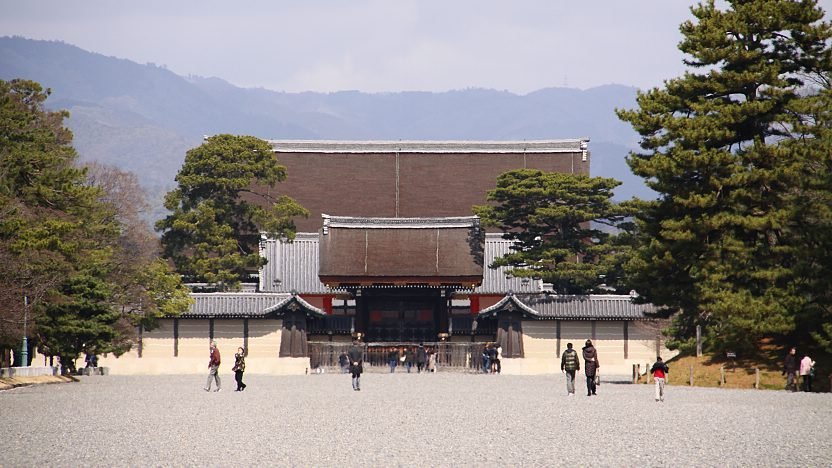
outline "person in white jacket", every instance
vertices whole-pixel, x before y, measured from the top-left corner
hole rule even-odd
[[[813,368],[816,363],[806,354],[800,362],[800,370],[799,372],[802,380],[803,392],[811,392],[812,380],[814,372]]]

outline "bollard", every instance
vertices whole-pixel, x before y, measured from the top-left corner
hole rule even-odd
[[[692,386],[694,385],[694,368],[693,364],[690,365],[689,374],[689,385]]]
[[[760,389],[760,372],[759,368],[755,367],[755,381],[754,388],[756,389]]]
[[[725,385],[725,370],[724,366],[721,366],[720,369],[720,385]]]

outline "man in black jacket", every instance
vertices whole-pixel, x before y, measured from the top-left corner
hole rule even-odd
[[[355,340],[349,350],[348,355],[350,363],[350,370],[352,377],[352,386],[354,391],[360,391],[360,377],[363,370],[363,348],[358,340]]]
[[[562,353],[561,360],[561,370],[565,373],[568,396],[574,396],[575,392],[574,383],[576,371],[580,370],[580,362],[577,353],[573,348],[573,343],[567,343],[567,349]]]
[[[796,377],[800,364],[796,354],[796,347],[791,347],[789,353],[785,356],[783,374],[785,374],[787,378],[786,389],[792,391],[797,391],[797,377]]]

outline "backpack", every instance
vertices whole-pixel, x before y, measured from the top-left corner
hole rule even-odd
[[[577,352],[573,349],[566,349],[564,356],[564,369],[571,371],[577,370],[578,365],[577,356]]]

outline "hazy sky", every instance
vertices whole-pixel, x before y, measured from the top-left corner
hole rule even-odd
[[[240,86],[290,91],[360,90],[369,92],[415,90],[440,91],[470,87],[484,87],[523,93],[550,86],[586,88],[611,83],[627,84],[645,88],[660,85],[664,79],[679,75],[684,69],[676,46],[680,39],[678,24],[691,17],[689,8],[696,0],[602,0],[580,1],[556,0],[309,0],[301,1],[153,0],[131,1],[101,0],[0,0],[0,35],[18,35],[30,38],[60,40],[84,49],[141,63],[154,62],[182,75],[217,76]],[[826,12],[832,10],[832,0],[820,0]]]

